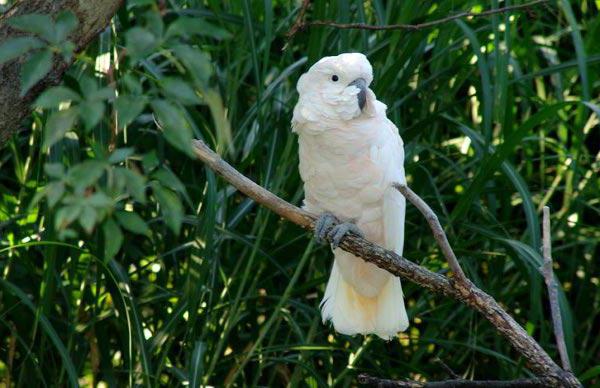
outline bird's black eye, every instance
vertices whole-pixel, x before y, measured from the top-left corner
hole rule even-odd
[[[332,81],[337,82],[339,79],[340,78],[336,75],[334,75],[331,77]]]

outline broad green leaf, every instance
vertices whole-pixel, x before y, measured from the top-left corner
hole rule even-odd
[[[191,86],[180,78],[174,77],[164,77],[160,82],[161,87],[164,95],[168,98],[175,100],[185,105],[192,105],[201,103],[200,99]]]
[[[115,91],[113,88],[109,87],[105,87],[100,89],[86,95],[86,99],[91,100],[89,101],[97,100],[101,100],[101,101],[114,99],[115,95]]]
[[[105,110],[105,106],[104,102],[100,101],[86,101],[79,104],[80,117],[84,124],[87,131],[88,131],[98,124],[104,116]]]
[[[89,206],[84,206],[79,217],[79,223],[88,234],[91,234],[94,228],[94,226],[97,220],[97,215],[96,211],[93,207]]]
[[[124,168],[119,168],[118,170],[120,174],[122,174],[125,179],[125,183],[128,192],[134,199],[142,204],[146,204],[146,180],[144,176],[132,170]]]
[[[186,188],[176,175],[168,169],[163,167],[152,174],[152,177],[156,179],[164,186],[169,188],[174,191],[184,194],[186,192]]]
[[[78,114],[76,108],[70,108],[68,109],[52,113],[48,120],[44,129],[44,148],[49,148],[64,137],[64,136],[75,124]]]
[[[27,61],[23,66],[21,70],[21,96],[23,96],[47,74],[52,68],[53,54],[50,49],[43,49],[31,55]]]
[[[115,107],[117,111],[117,115],[120,128],[128,125],[136,119],[143,111],[147,103],[145,96],[124,95],[120,95],[115,101]]]
[[[71,204],[73,205],[64,206],[57,210],[55,217],[55,227],[58,231],[58,229],[64,229],[70,225],[80,214],[83,209],[81,205],[77,204]]]
[[[156,5],[155,0],[129,0],[126,4],[130,7],[138,7],[152,5]]]
[[[180,200],[176,194],[169,190],[164,188],[158,184],[152,184],[153,191],[161,207],[162,213],[164,217],[164,220],[167,225],[175,234],[179,234],[184,214],[184,210]]]
[[[105,259],[108,260],[112,259],[117,254],[121,247],[124,239],[121,229],[117,223],[113,219],[109,218],[104,223],[102,227],[105,243],[104,245]]]
[[[23,36],[10,39],[0,45],[0,65],[16,58],[30,51],[30,50],[40,48],[44,46],[44,43],[40,40],[34,37],[30,36]]]
[[[138,214],[134,212],[124,211],[116,211],[115,214],[116,218],[121,226],[127,230],[131,232],[143,235],[149,235],[150,231],[146,223]]]
[[[11,26],[22,31],[28,32],[36,34],[49,41],[53,41],[55,36],[55,24],[49,15],[32,13],[9,18],[8,22]]]
[[[96,160],[87,160],[76,165],[69,170],[67,176],[67,182],[80,191],[94,184],[104,173],[107,165],[104,161]]]
[[[60,43],[59,42],[58,46],[60,53],[62,56],[64,61],[66,62],[70,62],[73,58],[73,54],[76,48],[76,46],[73,42],[69,41],[64,41]]]
[[[114,204],[112,199],[104,193],[100,191],[98,191],[93,194],[85,199],[85,203],[96,208],[103,208],[112,207]]]
[[[155,48],[158,43],[154,35],[149,31],[141,27],[133,27],[127,31],[125,35],[126,45],[128,55],[137,58],[141,57],[151,52]]]
[[[167,101],[158,99],[151,102],[151,104],[153,109],[163,130],[163,134],[165,138],[170,144],[192,157],[194,156],[192,147],[193,133],[183,113],[179,108]]]
[[[74,13],[70,11],[61,11],[57,16],[55,22],[56,22],[55,29],[55,38],[56,42],[60,42],[66,39],[69,33],[70,33],[76,28],[78,24],[78,20]]]
[[[208,81],[212,73],[212,65],[209,56],[205,53],[196,48],[186,45],[180,45],[173,47],[176,54],[183,62],[188,70],[193,76],[196,81],[199,82],[200,86],[205,87],[208,85]]]
[[[120,163],[124,161],[134,153],[134,149],[130,147],[128,148],[119,148],[114,150],[109,157],[108,162],[112,164],[115,164]]]
[[[57,178],[59,179],[64,177],[65,172],[64,165],[60,163],[47,163],[44,165],[44,169],[47,175],[53,178]]]
[[[46,196],[48,200],[48,205],[51,209],[57,204],[62,197],[65,191],[65,187],[64,183],[59,181],[60,182],[52,182],[47,185],[45,190]]]
[[[77,102],[81,100],[81,98],[78,93],[67,87],[63,86],[58,86],[47,89],[43,92],[37,99],[34,103],[34,105],[40,108],[58,108],[61,102],[66,102],[73,101]]]
[[[147,174],[160,165],[160,160],[159,160],[155,150],[153,150],[143,155],[142,160],[142,165],[144,170]]]
[[[228,39],[232,37],[230,33],[224,29],[198,18],[180,17],[170,24],[165,35],[166,39],[174,37],[188,37],[196,35],[212,37],[218,40]]]
[[[146,29],[150,30],[157,39],[162,39],[164,28],[163,18],[161,14],[153,10],[150,10],[144,14],[144,24]]]

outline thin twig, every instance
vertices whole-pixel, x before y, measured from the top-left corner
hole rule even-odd
[[[506,338],[516,351],[524,357],[532,371],[551,382],[548,386],[580,387],[580,384],[573,374],[563,371],[548,355],[541,347],[500,305],[496,300],[473,284],[467,279],[465,283],[453,282],[446,277],[425,268],[354,234],[350,233],[343,238],[339,247],[397,276],[401,277],[429,290],[455,299],[477,310]],[[281,216],[307,229],[314,230],[316,216],[287,202],[253,182],[224,161],[202,141],[197,140],[193,143],[196,157],[247,196]]]
[[[441,359],[438,357],[437,357],[433,360],[437,363],[454,379],[461,379],[461,377]]]
[[[528,3],[492,9],[480,12],[474,12],[466,11],[455,14],[439,19],[427,22],[415,24],[372,25],[363,23],[338,23],[333,21],[321,20],[317,20],[309,22],[304,21],[304,14],[302,14],[302,18],[298,18],[291,29],[288,34],[288,39],[291,39],[298,31],[310,26],[318,26],[331,27],[339,29],[357,29],[378,31],[381,30],[402,30],[415,31],[429,28],[458,19],[468,17],[476,18],[526,9],[542,3],[546,3],[549,0],[536,0]]]
[[[294,23],[286,35],[288,39],[288,44],[291,39],[300,29],[304,28],[305,24],[304,20],[306,12],[310,4],[310,0],[303,0],[302,4],[298,12],[298,15]],[[287,43],[283,48],[284,51],[287,47]]]
[[[541,267],[548,291],[550,307],[554,330],[555,337],[562,364],[564,370],[571,371],[571,367],[566,346],[560,308],[558,298],[558,291],[555,277],[553,271],[553,261],[551,253],[551,238],[550,211],[548,206],[543,206],[543,213],[542,232],[543,242],[542,249],[544,262],[542,268]]]
[[[382,379],[377,377],[373,377],[367,374],[358,374],[358,383],[380,388],[482,388],[486,387],[497,388],[532,388],[547,387],[552,385],[552,380],[543,377],[537,378],[517,379],[508,381],[494,380],[472,380],[458,379],[430,382],[421,382],[409,380],[398,380]]]
[[[394,184],[394,187],[410,202],[418,209],[425,218],[429,225],[434,237],[437,242],[453,273],[456,280],[462,283],[467,283],[467,279],[450,244],[437,216],[425,201],[424,201],[405,184]]]

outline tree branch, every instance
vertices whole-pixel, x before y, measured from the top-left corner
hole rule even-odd
[[[553,262],[551,254],[551,241],[550,212],[548,206],[544,206],[543,209],[542,235],[543,243],[542,247],[544,263],[541,269],[543,274],[548,291],[551,314],[556,342],[560,356],[563,369],[567,371],[571,371],[571,367],[565,341],[560,308],[558,298],[558,291],[555,277],[553,271]]]
[[[486,17],[491,15],[526,9],[546,2],[549,0],[536,0],[528,3],[492,9],[481,12],[474,12],[466,11],[455,14],[439,19],[427,22],[415,24],[372,25],[363,23],[338,23],[333,21],[323,20],[317,20],[309,22],[304,21],[304,14],[308,5],[301,7],[298,18],[288,33],[288,39],[290,39],[299,31],[307,28],[313,26],[330,27],[338,29],[358,29],[375,31],[384,30],[402,30],[415,31],[429,28],[455,20],[467,17],[477,18],[482,17]],[[308,3],[306,0],[303,2]]]
[[[0,43],[25,34],[9,26],[7,22],[12,17],[33,13],[39,13],[54,16],[60,12],[70,10],[78,17],[79,25],[69,38],[76,46],[75,52],[83,50],[106,26],[121,5],[124,0],[89,0],[85,1],[73,0],[18,0],[10,9],[0,16]],[[54,60],[52,70],[35,86],[24,96],[20,97],[20,73],[23,60],[23,56],[0,66],[0,129],[0,148],[9,139],[11,135],[19,130],[21,122],[31,111],[31,103],[43,90],[60,82],[64,73],[71,64],[57,58]]]
[[[551,382],[548,386],[580,387],[580,383],[571,373],[563,371],[531,336],[490,296],[466,279],[464,283],[452,281],[446,277],[429,270],[354,234],[348,234],[342,240],[339,246],[345,251],[350,252],[366,261],[431,291],[453,298],[477,310],[496,328],[527,361],[530,367],[535,373]],[[247,196],[281,216],[307,229],[313,229],[316,216],[288,203],[250,180],[224,161],[202,141],[196,140],[194,144],[195,155],[210,168]]]
[[[437,216],[429,206],[420,197],[404,184],[394,184],[394,188],[395,188],[420,211],[425,218],[429,225],[434,237],[437,242],[453,273],[456,280],[464,284],[467,284],[467,279],[449,243],[446,235],[441,225]]]
[[[492,380],[476,380],[454,379],[442,381],[422,383],[422,382],[408,380],[404,381],[398,380],[382,379],[365,374],[359,374],[358,379],[358,383],[380,388],[489,388],[536,388],[552,386],[553,380],[542,377],[538,378],[518,379],[508,381]]]

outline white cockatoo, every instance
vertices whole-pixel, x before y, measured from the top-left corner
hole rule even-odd
[[[396,127],[386,116],[386,105],[377,100],[369,86],[373,78],[372,67],[365,55],[358,53],[346,53],[341,55],[322,58],[300,77],[297,86],[299,98],[293,114],[292,127],[299,137],[299,170],[305,189],[304,209],[320,215],[315,231],[317,239],[323,241],[326,231],[335,223],[329,234],[334,255],[334,263],[321,306],[323,322],[331,321],[336,331],[348,335],[373,333],[388,340],[408,327],[408,320],[404,304],[400,279],[382,269],[336,247],[346,232],[352,231],[401,255],[403,250],[405,213],[405,198],[390,185],[395,182],[405,183],[403,142]]]

